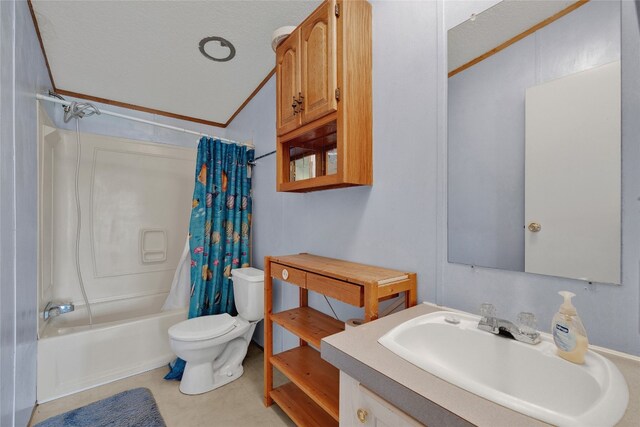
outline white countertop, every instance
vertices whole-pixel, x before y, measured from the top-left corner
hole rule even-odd
[[[323,358],[357,380],[366,387],[422,423],[433,426],[448,425],[509,426],[541,426],[547,424],[499,405],[457,387],[423,370],[399,357],[378,343],[378,339],[395,326],[415,317],[436,311],[449,309],[429,304],[420,304],[411,308],[323,339],[321,349]],[[623,418],[617,426],[639,427],[640,423],[640,359],[619,353],[604,350],[599,352],[613,362],[624,376],[629,388],[629,403]]]

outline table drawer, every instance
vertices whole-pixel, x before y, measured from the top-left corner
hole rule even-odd
[[[294,284],[303,288],[306,288],[306,278],[307,274],[305,271],[272,262],[271,265],[271,277],[277,279],[282,280],[288,283]]]
[[[307,289],[323,294],[327,296],[344,302],[354,306],[360,307],[364,307],[364,290],[361,286],[319,275],[311,273],[307,273],[307,280],[306,285]]]

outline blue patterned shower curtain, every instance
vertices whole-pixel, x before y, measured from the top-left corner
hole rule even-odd
[[[249,266],[249,244],[251,217],[251,181],[248,163],[254,159],[254,150],[240,145],[224,143],[217,139],[202,137],[199,142],[196,165],[195,182],[189,231],[189,240],[191,260],[191,293],[189,311],[189,318],[222,313],[236,314],[231,276],[231,269]],[[177,359],[164,379],[181,379],[185,364],[181,359]]]

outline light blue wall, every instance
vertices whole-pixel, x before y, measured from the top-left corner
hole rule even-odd
[[[620,59],[620,3],[613,1],[591,1],[569,14],[479,63],[448,79],[448,158],[448,223],[449,261],[518,271],[524,271],[524,255],[525,103],[525,89],[539,84],[615,61]]]
[[[486,301],[493,302],[502,316],[514,319],[519,311],[533,311],[538,317],[539,329],[548,330],[552,317],[561,302],[557,292],[564,289],[577,293],[574,302],[588,332],[590,343],[633,354],[640,355],[640,198],[640,170],[637,166],[640,162],[640,145],[638,141],[640,130],[640,78],[640,35],[636,2],[623,1],[621,5],[622,106],[622,281],[621,286],[596,284],[590,285],[580,281],[466,266],[448,263],[446,256],[446,165],[446,116],[442,115],[440,121],[439,154],[438,231],[442,244],[439,251],[438,298],[439,303],[464,310],[475,312],[480,303]],[[438,92],[440,96],[439,111],[446,111],[446,76],[443,71],[439,76]],[[443,49],[438,57],[442,69],[446,68],[446,60]],[[443,47],[446,29],[443,24],[438,35]],[[440,23],[446,19],[441,15]]]
[[[254,265],[263,267],[263,256],[306,252],[419,273],[419,300],[434,300],[436,272],[436,126],[437,122],[436,77],[436,2],[372,1],[373,11],[373,106],[374,186],[323,191],[305,194],[275,193],[275,156],[262,159],[254,169]],[[273,78],[227,128],[229,138],[254,138],[257,156],[275,149],[275,86]],[[298,304],[297,288],[287,284],[277,287],[274,299],[275,310],[292,307]],[[275,351],[295,345],[298,341],[276,328],[274,346]],[[362,316],[362,310],[333,301],[341,320]],[[309,304],[329,314],[329,308],[324,300],[311,293]]]
[[[26,425],[31,415],[36,396],[36,361],[37,217],[37,124],[35,93],[51,86],[26,1],[0,1],[0,286],[0,426]]]

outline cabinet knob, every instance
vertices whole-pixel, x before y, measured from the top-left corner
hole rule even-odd
[[[365,410],[360,408],[360,409],[357,410],[357,417],[358,419],[361,423],[365,423],[368,415],[368,412]]]
[[[287,280],[289,276],[288,270],[287,269],[283,269],[281,275],[283,280]]]

